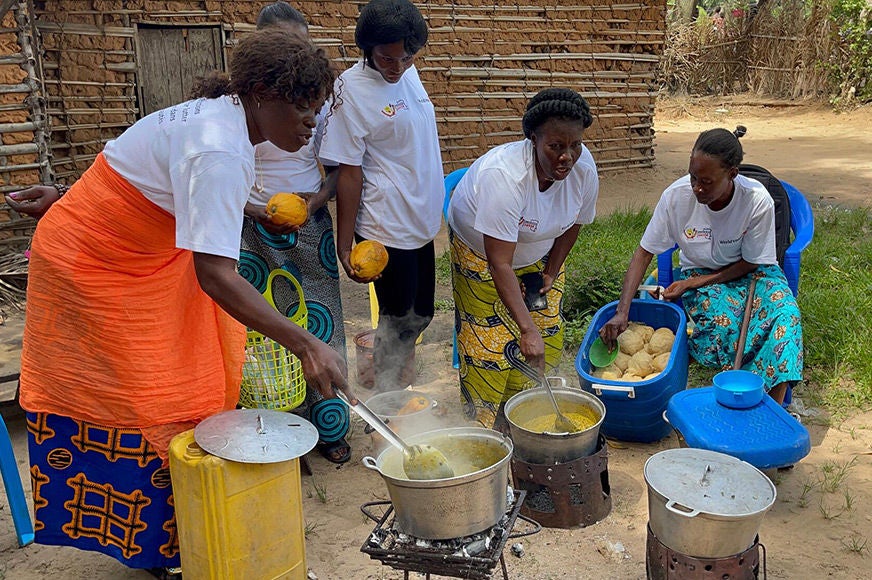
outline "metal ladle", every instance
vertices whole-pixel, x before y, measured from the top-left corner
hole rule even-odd
[[[578,429],[574,422],[563,414],[560,410],[556,399],[551,389],[550,384],[547,378],[543,376],[540,376],[539,381],[540,385],[545,388],[556,413],[554,428],[554,433],[575,433]]]
[[[336,390],[337,396],[388,441],[403,452],[403,468],[407,477],[413,480],[423,480],[442,479],[454,477],[455,473],[442,452],[436,448],[426,444],[408,445],[377,415],[373,412],[361,401],[351,404],[343,392]]]

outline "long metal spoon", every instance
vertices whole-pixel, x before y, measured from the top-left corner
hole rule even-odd
[[[548,395],[556,413],[554,428],[554,433],[573,433],[577,431],[577,426],[567,417],[560,411],[557,401],[551,389],[550,384],[547,378],[543,376],[540,376],[539,381],[540,385],[544,387]]]
[[[426,444],[408,445],[377,415],[373,412],[361,401],[351,404],[344,393],[336,389],[337,396],[387,440],[403,452],[403,468],[407,477],[413,480],[423,480],[442,479],[454,477],[455,473],[442,452],[436,448]]]

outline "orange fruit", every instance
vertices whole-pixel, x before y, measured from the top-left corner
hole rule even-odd
[[[364,240],[356,245],[352,250],[350,256],[350,262],[352,266],[361,278],[372,278],[380,274],[384,269],[388,262],[388,254],[384,245],[376,241],[370,240]]]
[[[284,225],[299,226],[305,223],[308,217],[308,206],[304,198],[294,193],[277,193],[271,197],[266,206],[266,212],[270,221],[277,225]]]

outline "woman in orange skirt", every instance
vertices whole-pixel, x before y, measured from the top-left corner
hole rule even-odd
[[[164,568],[178,565],[178,547],[166,459],[170,439],[209,416],[237,405],[247,325],[274,339],[300,358],[308,385],[330,398],[334,386],[347,390],[345,363],[336,351],[274,310],[236,270],[244,206],[255,180],[254,145],[267,140],[289,152],[306,145],[315,125],[315,115],[332,92],[335,74],[324,52],[300,37],[280,31],[261,31],[244,38],[234,49],[229,75],[209,78],[218,97],[191,100],[145,117],[108,145],[82,177],[40,220],[32,245],[19,400],[27,413],[36,523],[36,542],[102,551],[135,568]]]

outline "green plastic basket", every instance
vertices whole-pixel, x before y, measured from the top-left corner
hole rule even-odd
[[[303,403],[306,393],[306,385],[300,360],[282,345],[256,331],[249,329],[247,335],[242,385],[240,391],[239,405],[249,408],[260,408],[283,411],[292,410]],[[288,280],[296,290],[299,297],[299,307],[289,320],[306,329],[308,316],[302,288],[293,275],[282,269],[276,269],[269,273],[264,297],[275,309],[275,304],[272,292],[273,282],[278,276]]]

